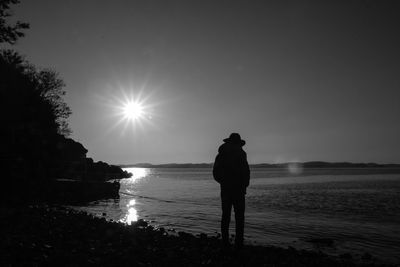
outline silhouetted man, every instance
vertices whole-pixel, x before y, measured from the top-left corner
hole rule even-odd
[[[236,230],[235,245],[236,249],[241,249],[243,245],[244,225],[245,198],[246,190],[249,184],[250,172],[246,153],[242,148],[245,144],[238,133],[232,133],[229,138],[222,140],[225,142],[218,148],[218,154],[216,157],[213,169],[213,175],[215,180],[220,184],[221,190],[222,214],[221,226],[222,238],[224,246],[229,246],[229,228],[232,205],[235,213]]]

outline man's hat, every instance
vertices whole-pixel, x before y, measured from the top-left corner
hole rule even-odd
[[[245,141],[241,139],[241,136],[237,133],[231,133],[229,137],[229,138],[224,139],[223,141],[226,143],[239,144],[237,145],[243,146],[247,143]]]

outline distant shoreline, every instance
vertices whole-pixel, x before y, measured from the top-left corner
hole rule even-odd
[[[272,164],[268,163],[254,164],[250,164],[250,168],[259,168],[282,169],[286,169],[292,167],[297,167],[305,169],[400,169],[400,164],[388,164],[366,163],[333,162],[312,161],[308,162],[292,162]],[[214,167],[212,163],[172,163],[162,164],[140,163],[134,164],[116,164],[122,168],[136,167],[147,168],[210,168]]]

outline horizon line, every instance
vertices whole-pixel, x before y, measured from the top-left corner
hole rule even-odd
[[[387,163],[365,162],[360,162],[338,161],[319,161],[315,160],[317,161],[293,161],[270,163],[266,162],[258,163],[249,163],[250,166],[259,165],[276,165],[299,164],[303,164],[301,165],[308,164],[333,164],[337,165],[341,164],[352,165],[374,165],[378,166],[393,165],[399,165],[400,168],[400,163]],[[166,163],[154,163],[144,162],[141,162],[137,163],[118,163],[113,165],[123,166],[146,165],[152,166],[169,165],[213,165],[213,162],[205,162],[195,163],[191,162],[179,163],[174,162]]]

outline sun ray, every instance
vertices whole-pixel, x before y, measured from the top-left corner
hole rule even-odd
[[[108,136],[113,132],[117,132],[122,136],[133,135],[133,137],[139,136],[138,134],[146,131],[149,129],[158,129],[163,126],[165,114],[161,114],[157,111],[161,106],[166,104],[167,100],[160,101],[155,95],[156,93],[161,91],[163,87],[157,87],[151,86],[152,90],[150,90],[150,82],[145,80],[145,83],[135,85],[133,82],[122,84],[118,82],[107,84],[102,94],[94,95],[95,101],[105,107],[104,111],[106,111],[102,117],[109,125],[109,127],[105,128],[101,135],[101,138]]]

